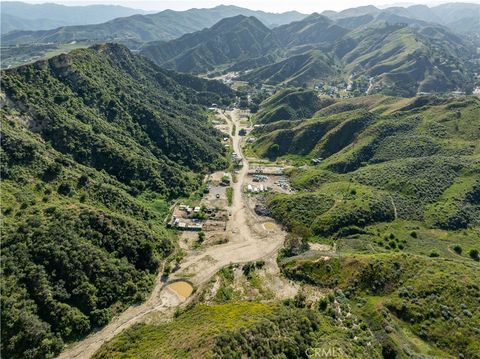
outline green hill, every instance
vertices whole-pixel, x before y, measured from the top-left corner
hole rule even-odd
[[[450,258],[440,258],[415,254],[400,254],[390,250],[390,253],[354,253],[341,257],[329,256],[323,258],[319,256],[286,258],[281,265],[283,271],[289,278],[315,286],[319,290],[331,290],[334,294],[320,305],[321,310],[328,316],[334,308],[341,308],[342,313],[336,312],[335,319],[346,317],[358,325],[349,326],[352,331],[363,325],[364,330],[373,334],[370,345],[380,345],[381,351],[370,356],[374,358],[385,358],[388,352],[389,357],[403,358],[418,357],[453,358],[457,357],[478,358],[478,347],[479,332],[475,329],[478,325],[476,298],[478,294],[478,287],[474,282],[479,273],[478,263],[468,259]],[[389,239],[394,243],[402,243],[408,245],[416,239],[408,235]],[[440,239],[422,235],[421,239],[430,243],[441,243]],[[349,354],[348,358],[358,357]],[[358,341],[361,335],[356,335]]]
[[[321,14],[335,21],[340,22],[347,21],[352,18],[356,17],[369,16],[379,19],[389,17],[391,21],[396,21],[395,17],[405,23],[416,20],[424,23],[437,24],[445,26],[451,30],[458,33],[478,33],[478,27],[472,27],[472,19],[480,17],[480,5],[473,3],[447,3],[434,6],[418,5],[413,5],[406,7],[397,6],[380,9],[373,6],[363,6],[344,10],[339,12],[329,11],[325,11]]]
[[[309,44],[332,43],[339,39],[348,32],[348,30],[337,25],[331,20],[324,16],[315,13],[301,20],[275,28],[273,31],[284,46],[291,47]]]
[[[398,218],[423,222],[425,226],[456,230],[480,225],[480,204],[478,200],[478,185],[479,163],[478,150],[480,101],[473,97],[469,98],[444,100],[433,98],[419,98],[407,101],[402,99],[377,96],[340,101],[322,108],[309,119],[290,122],[288,112],[279,113],[277,109],[288,105],[289,101],[264,101],[257,116],[257,121],[264,122],[265,114],[280,114],[269,119],[275,122],[256,131],[258,139],[253,145],[253,149],[258,155],[273,158],[292,155],[300,155],[307,159],[322,158],[321,164],[304,170],[296,170],[291,175],[291,180],[297,188],[328,195],[325,199],[326,206],[319,211],[308,212],[308,217],[301,218],[301,223],[309,223],[315,234],[329,236],[344,227],[389,221]],[[278,219],[293,228],[301,216],[291,209],[304,202],[304,197],[300,194],[291,196],[273,196],[271,204]]]
[[[170,357],[175,358],[189,357],[194,358],[203,358],[208,357],[217,358],[258,355],[263,358],[271,358],[280,356],[292,358],[303,358],[311,348],[321,347],[328,341],[342,347],[342,351],[353,358],[372,358],[382,350],[376,341],[369,350],[362,349],[362,344],[349,341],[348,333],[328,317],[321,314],[316,310],[308,308],[298,308],[291,305],[273,304],[265,304],[254,302],[238,302],[219,305],[198,305],[182,314],[170,323],[141,325],[131,328],[104,346],[95,354],[94,358],[115,358],[144,356],[150,358]]]
[[[189,72],[193,73],[202,72],[243,60],[258,57],[268,52],[275,51],[278,47],[276,39],[272,36],[271,31],[256,18],[240,15],[222,20],[210,28],[191,34],[185,35],[178,39],[166,43],[162,42],[156,42],[150,43],[143,47],[141,53],[161,66],[183,72]]]
[[[146,13],[146,11],[119,6],[111,5],[66,6],[52,3],[32,4],[16,1],[6,1],[2,3],[2,13],[1,34],[5,34],[11,31],[18,30],[46,30],[71,25],[81,25],[102,23],[120,17]]]
[[[2,357],[17,358],[37,358],[52,357],[62,349],[64,343],[77,339],[104,325],[117,313],[127,306],[141,300],[148,294],[160,264],[174,249],[173,235],[162,226],[170,199],[187,195],[199,187],[204,171],[223,167],[226,163],[218,132],[211,127],[202,103],[206,91],[217,91],[228,103],[229,89],[220,84],[163,71],[142,57],[134,55],[122,46],[108,44],[80,50],[44,61],[2,72],[1,118],[2,122],[1,170],[2,226]],[[209,99],[216,93],[210,92]]]
[[[256,122],[265,124],[282,120],[288,121],[305,119],[310,117],[321,108],[322,103],[314,91],[311,90],[289,88],[280,91],[263,102],[260,110],[255,116]]]
[[[338,68],[334,58],[319,51],[315,50],[304,53],[298,55],[294,55],[278,62],[264,66],[247,73],[247,74],[239,77],[239,79],[253,83],[260,82],[268,84],[278,84],[292,86],[299,86],[310,87],[320,80],[325,80],[339,74]]]
[[[337,48],[336,52],[345,66],[345,72],[353,76],[353,82],[357,81],[360,88],[371,93],[379,91],[388,94],[411,96],[418,92],[440,92],[473,86],[470,66],[467,60],[472,55],[470,51],[461,39],[446,30],[436,27],[429,27],[418,31],[402,25],[387,25],[380,23],[366,29],[356,30],[349,34]],[[369,87],[366,79],[370,79]]]

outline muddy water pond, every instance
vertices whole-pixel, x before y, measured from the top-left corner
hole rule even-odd
[[[193,286],[189,283],[185,281],[179,281],[168,284],[168,288],[175,292],[176,294],[184,299],[188,298],[192,293],[193,291]]]
[[[263,225],[265,229],[266,230],[270,232],[271,232],[275,231],[276,227],[275,223],[271,222],[267,222],[263,224]]]

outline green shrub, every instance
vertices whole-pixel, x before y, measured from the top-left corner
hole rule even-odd
[[[459,255],[461,255],[463,250],[461,246],[459,245],[455,245],[453,248],[453,249],[455,252],[456,253]]]
[[[476,249],[471,249],[469,252],[469,256],[476,261],[479,261],[480,259],[479,255],[479,251]]]
[[[197,242],[200,244],[204,242],[205,238],[205,233],[203,231],[199,231],[201,232],[198,232],[198,238]]]

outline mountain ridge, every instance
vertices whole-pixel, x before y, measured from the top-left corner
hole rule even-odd
[[[144,14],[148,13],[147,11],[125,7],[117,5],[96,5],[74,6],[68,6],[52,3],[32,4],[16,1],[4,1],[2,4],[1,35],[5,34],[12,31],[27,30],[47,30],[63,26],[97,24],[112,20],[119,17],[128,16],[135,14]]]
[[[203,72],[207,69],[212,69],[218,66],[262,55],[266,52],[275,51],[278,47],[278,41],[272,36],[271,31],[256,18],[239,15],[234,17],[223,19],[210,28],[194,33],[185,35],[167,43],[150,43],[142,48],[141,53],[161,66],[183,72]]]
[[[48,31],[38,32],[18,31],[12,34],[2,36],[2,42],[6,44],[40,42],[67,42],[84,40],[95,41],[123,41],[130,40],[140,41],[171,40],[187,33],[198,31],[211,26],[223,18],[239,15],[255,16],[268,25],[272,26],[289,22],[293,20],[302,18],[306,15],[296,12],[290,12],[278,14],[267,13],[262,11],[255,11],[234,6],[218,6],[210,9],[192,9],[183,11],[165,10],[156,14],[139,15],[123,18],[118,18],[102,24],[81,26],[65,27]]]
[[[471,43],[441,25],[433,25],[414,19],[409,25],[395,14],[393,24],[388,23],[393,15],[381,12],[377,18],[360,19],[360,26],[349,29],[343,28],[324,15],[313,14],[299,21],[269,29],[252,17],[248,18],[241,16],[223,19],[210,28],[186,35],[170,42],[150,42],[142,48],[141,53],[159,65],[182,72],[201,73],[240,70],[239,80],[264,83],[272,85],[314,86],[320,83],[337,80],[350,81],[351,91],[372,93],[381,91],[385,93],[412,96],[419,92],[442,92],[460,90],[473,91],[473,80],[475,49]]]

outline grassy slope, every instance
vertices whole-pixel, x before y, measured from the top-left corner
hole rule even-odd
[[[275,50],[278,46],[276,39],[272,37],[270,30],[258,20],[252,17],[239,16],[223,19],[210,28],[190,34],[185,35],[169,42],[152,42],[143,47],[142,54],[163,67],[174,69],[181,72],[200,73],[213,69],[218,66],[222,66],[247,59],[261,56],[265,53]]]
[[[96,353],[95,358],[121,358],[141,356],[151,358],[161,358],[165,357],[178,358],[190,357],[201,358],[210,350],[214,343],[214,337],[222,332],[233,330],[257,322],[271,312],[273,308],[268,305],[257,303],[236,303],[213,306],[200,305],[182,314],[170,323],[155,325],[139,325],[128,330],[104,346]]]
[[[337,245],[337,255],[326,260],[313,254],[281,260],[283,271],[290,278],[324,288],[341,288],[357,315],[365,319],[377,338],[400,357],[411,357],[412,353],[445,357],[463,355],[467,358],[478,358],[478,320],[473,312],[477,310],[478,285],[474,283],[480,272],[479,264],[469,256],[471,250],[478,249],[480,233],[479,171],[480,105],[476,98],[449,99],[427,98],[406,99],[373,96],[337,102],[321,109],[310,119],[288,123],[273,130],[275,121],[266,129],[257,130],[258,139],[251,148],[259,155],[270,156],[269,150],[274,144],[280,158],[307,165],[310,158],[325,157],[320,165],[293,170],[290,174],[290,179],[299,192],[292,195],[272,195],[269,199],[269,206],[274,216],[292,229],[302,225],[311,229],[316,240]],[[361,126],[346,126],[359,118],[368,118]],[[260,111],[267,114],[271,104],[266,100]]]
[[[366,348],[364,340],[374,340],[364,329],[356,331],[359,337],[357,342],[352,342],[348,330],[337,323],[328,315],[320,315],[318,311],[294,306],[288,302],[287,306],[276,304],[262,304],[254,302],[232,302],[227,304],[207,305],[198,305],[181,314],[170,323],[155,325],[139,325],[128,330],[105,345],[95,354],[94,358],[129,358],[134,357],[157,358],[197,358],[252,357],[271,358],[280,356],[296,358],[305,357],[306,350],[313,348],[334,346],[342,349],[345,358],[380,358],[381,346],[376,342],[371,342],[371,346]]]
[[[275,84],[312,86],[320,82],[334,80],[351,82],[353,94],[374,93],[382,93],[390,95],[413,96],[418,92],[439,92],[452,91],[458,89],[472,89],[474,66],[469,61],[474,52],[474,47],[463,39],[441,27],[425,26],[417,30],[404,24],[389,25],[382,21],[373,21],[366,26],[348,31],[336,25],[332,25],[331,21],[319,15],[312,15],[304,20],[277,28],[272,31],[283,46],[283,55],[277,62],[264,65],[255,66],[256,62],[252,62],[251,71],[241,76],[242,80]]]
[[[311,86],[320,80],[324,80],[335,77],[333,75],[338,75],[337,70],[338,63],[332,57],[319,51],[310,51],[298,55],[294,55],[278,62],[261,67],[252,71],[247,74],[240,77],[241,80],[252,82],[260,82],[268,84],[275,84],[297,86]]]
[[[461,353],[467,358],[478,358],[478,315],[473,314],[478,311],[478,294],[479,288],[475,281],[480,272],[478,263],[456,259],[431,258],[419,255],[391,254],[344,254],[339,258],[295,258],[285,261],[282,267],[285,274],[290,278],[307,282],[320,287],[340,288],[349,300],[355,313],[366,319],[371,330],[375,332],[377,338],[385,337],[391,339],[398,357],[410,357],[414,354],[432,355],[436,357],[453,357]]]
[[[274,131],[270,128],[257,130],[258,139],[252,147],[258,155],[269,157],[300,155],[307,159],[320,157],[324,158],[320,165],[295,170],[290,174],[293,185],[300,190],[314,191],[320,195],[329,198],[322,212],[303,210],[310,213],[306,216],[282,209],[282,198],[293,206],[289,208],[301,207],[305,196],[301,193],[288,197],[276,195],[271,198],[275,215],[293,227],[292,218],[302,218],[301,222],[310,223],[319,235],[331,234],[342,226],[357,225],[394,220],[395,212],[399,219],[424,221],[425,225],[449,229],[458,229],[479,225],[478,183],[479,157],[478,139],[480,135],[478,126],[479,104],[475,97],[455,100],[416,99],[410,100],[377,97],[343,101],[338,102],[322,109],[309,120],[293,122]],[[259,112],[260,116],[282,105],[266,101]]]
[[[345,72],[352,75],[354,82],[361,79],[374,77],[370,93],[381,91],[386,94],[414,96],[417,91],[436,92],[450,91],[469,83],[471,79],[466,60],[469,55],[462,40],[442,29],[433,27],[417,31],[400,25],[390,26],[379,23],[373,25],[366,29],[356,30],[346,35],[345,39],[337,47],[337,52],[345,66]]]

